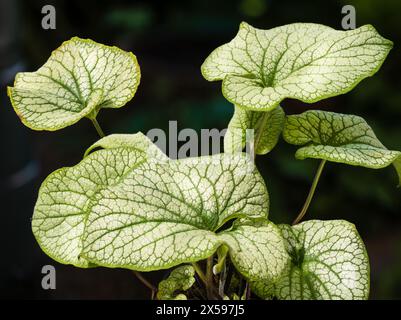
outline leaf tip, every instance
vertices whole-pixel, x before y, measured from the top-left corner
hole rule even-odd
[[[244,21],[242,21],[239,26],[239,30],[244,29],[249,30],[252,26],[246,22]]]
[[[371,30],[371,31],[375,33],[386,43],[383,44],[389,45],[387,46],[393,47],[394,44],[393,41],[390,40],[386,38],[382,37],[375,27],[371,24],[367,24],[365,25],[364,25],[360,28],[364,28],[364,27]]]

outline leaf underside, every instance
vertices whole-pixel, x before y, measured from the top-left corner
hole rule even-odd
[[[279,280],[274,284],[274,288],[268,283],[253,283],[253,288],[258,295],[264,298],[276,297],[280,299],[294,299],[298,300],[321,299],[367,299],[369,294],[369,263],[367,253],[363,243],[353,224],[343,220],[322,221],[312,220],[294,226],[284,225],[278,225],[286,242],[287,251],[291,257],[291,262],[283,273]]]
[[[13,87],[8,87],[8,93],[15,111],[25,125],[34,130],[47,130],[52,131],[60,129],[75,123],[84,117],[95,117],[100,108],[118,108],[123,106],[133,97],[140,82],[140,70],[135,56],[116,47],[111,47],[97,43],[91,40],[74,37],[55,50],[45,64],[35,72],[18,73]]]
[[[222,80],[222,93],[231,102],[245,109],[260,111],[268,111],[274,109],[284,98],[293,98],[309,103],[348,92],[363,79],[374,74],[380,67],[392,46],[392,42],[380,36],[371,25],[366,25],[356,29],[347,31],[339,31],[323,25],[308,23],[296,23],[282,26],[267,30],[257,29],[243,22],[236,37],[230,42],[219,47],[212,52],[202,65],[201,70],[204,77],[210,81]]]
[[[256,154],[262,155],[268,153],[274,148],[278,141],[282,131],[285,119],[285,115],[283,110],[280,106],[269,112],[257,112],[248,110],[235,106],[234,114],[228,126],[226,134],[224,138],[224,151],[228,153],[242,152],[246,144],[246,133],[248,129],[254,130],[253,137],[256,144]]]
[[[283,137],[288,143],[296,145],[306,145],[297,150],[296,155],[298,159],[312,158],[323,159],[330,161],[376,169],[383,168],[389,166],[393,163],[401,180],[401,173],[400,167],[401,157],[401,152],[388,150],[377,138],[373,131],[363,118],[356,116],[316,110],[310,110],[298,115],[292,115],[287,117],[283,132]]]
[[[269,201],[264,181],[246,154],[222,154],[206,157],[159,161],[159,157],[151,157],[152,152],[148,152],[152,143],[142,134],[131,135],[133,143],[129,143],[129,135],[102,139],[88,150],[100,145],[108,148],[90,153],[76,166],[55,171],[42,183],[31,226],[36,238],[43,250],[54,259],[62,263],[83,267],[94,265],[126,268],[141,271],[148,271],[168,268],[187,262],[197,261],[209,257],[221,244],[227,244],[231,249],[230,253],[234,262],[246,277],[259,279],[261,275],[254,274],[247,260],[243,258],[241,251],[263,252],[264,260],[260,255],[256,263],[269,263],[264,269],[261,265],[258,270],[264,270],[264,279],[276,278],[285,266],[287,255],[278,229],[266,220]],[[266,234],[264,238],[258,239],[251,237],[246,240],[246,228],[255,233],[255,226],[248,224],[220,233],[215,233],[226,221],[240,217],[265,219],[266,223],[260,227]],[[240,237],[244,242],[234,241]],[[267,260],[271,254],[271,263]]]

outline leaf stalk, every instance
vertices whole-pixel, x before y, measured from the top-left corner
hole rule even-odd
[[[294,225],[299,223],[305,215],[309,207],[312,200],[321,175],[325,165],[326,161],[327,160],[321,160],[313,181],[309,192],[305,202],[300,212],[292,224]]]
[[[193,264],[192,262],[192,265],[195,271],[199,278],[205,285],[206,286],[207,286],[207,282],[206,277],[204,273],[200,267],[195,261]]]
[[[155,296],[157,292],[157,288],[146,279],[141,273],[137,271],[133,271],[134,275],[138,278],[138,280],[148,288],[151,290],[151,300],[154,300]]]
[[[105,135],[96,118],[91,118],[91,120],[97,132],[100,137],[101,138],[105,137]]]
[[[214,299],[213,288],[214,290],[213,275],[213,255],[208,258],[207,257],[206,266],[206,286],[207,296],[209,300],[210,300]]]

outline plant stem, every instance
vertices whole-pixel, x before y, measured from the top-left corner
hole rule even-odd
[[[105,135],[98,122],[96,118],[91,118],[91,120],[97,132],[101,138],[105,137]]]
[[[225,295],[224,290],[225,292],[225,287],[227,275],[226,260],[225,262],[225,258],[222,263],[223,263],[222,269],[220,273],[218,282],[219,282],[218,286],[218,290],[219,296],[223,299]]]
[[[308,209],[314,195],[318,182],[324,167],[326,160],[321,160],[310,189],[309,193],[303,206],[302,209],[295,220],[293,221],[293,225],[299,223],[306,213]]]
[[[206,280],[207,284],[206,287],[208,299],[210,300],[214,299],[213,290],[214,285],[213,282],[213,255],[208,258],[207,257],[206,276]]]
[[[134,274],[138,279],[143,284],[148,288],[151,290],[151,299],[153,300],[157,291],[157,288],[148,281],[140,272],[134,271],[133,272]]]
[[[198,264],[195,262],[193,263],[192,264],[192,265],[195,271],[199,278],[205,285],[206,287],[207,285],[207,279],[205,275]]]

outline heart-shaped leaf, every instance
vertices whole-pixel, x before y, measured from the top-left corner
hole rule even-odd
[[[160,161],[147,151],[151,143],[144,135],[131,136],[115,136],[102,139],[92,147],[103,146],[109,148],[90,153],[76,166],[57,170],[48,177],[41,187],[32,222],[33,232],[44,252],[57,261],[82,267],[93,265],[127,268],[142,271],[147,271],[172,267],[183,263],[197,261],[208,257],[224,244],[230,247],[230,254],[234,263],[246,278],[275,279],[285,266],[287,255],[280,232],[275,226],[266,220],[268,209],[268,194],[263,180],[247,154],[221,154],[205,157]],[[219,233],[215,232],[229,220],[241,217],[265,219],[265,223],[245,224]],[[135,146],[128,142],[141,140]],[[253,255],[252,263],[246,260]]]
[[[8,93],[15,111],[25,125],[34,130],[47,130],[52,131],[60,129],[75,123],[84,117],[95,118],[100,108],[118,108],[123,106],[133,97],[140,82],[140,70],[135,56],[116,47],[111,47],[99,44],[91,40],[74,37],[70,40],[63,43],[59,48],[54,51],[48,61],[35,72],[18,73],[13,87],[8,87]]]
[[[259,111],[268,111],[274,109],[284,98],[293,98],[309,103],[348,92],[363,79],[374,74],[380,67],[392,46],[392,42],[381,37],[372,26],[366,25],[356,29],[347,31],[339,31],[323,25],[308,23],[296,23],[282,26],[267,30],[257,29],[243,22],[240,26],[239,32],[233,40],[215,49],[204,62],[201,68],[203,76],[210,81],[223,80],[222,87],[223,95],[231,102],[243,108]]]
[[[185,300],[188,298],[182,293],[177,293],[180,291],[185,291],[191,288],[195,281],[195,271],[193,267],[189,265],[184,265],[178,267],[171,272],[167,279],[163,280],[159,283],[157,297],[160,300]]]
[[[111,150],[101,150],[89,155],[75,167],[59,169],[48,176],[41,186],[32,221],[33,232],[43,251],[60,263],[72,264],[79,267],[87,267],[91,264],[82,256],[83,244],[83,238],[89,213],[92,211],[92,203],[101,190],[117,183],[135,168],[147,160],[146,153],[135,149],[116,148]]]
[[[358,116],[335,113],[317,110],[311,110],[298,115],[292,115],[287,117],[283,132],[283,137],[288,143],[298,145],[306,145],[296,151],[296,157],[299,159],[311,158],[324,159],[330,161],[376,169],[386,167],[393,163],[401,180],[401,152],[388,150],[377,138],[371,128],[364,119]]]
[[[294,226],[284,225],[279,225],[286,242],[287,251],[291,257],[291,262],[283,273],[281,277],[274,285],[274,292],[270,283],[253,283],[254,291],[263,298],[269,298],[273,295],[280,299],[367,299],[369,294],[369,262],[365,247],[354,225],[344,220],[321,221],[311,220]]]
[[[265,154],[269,152],[274,148],[278,141],[282,131],[285,119],[285,115],[283,110],[280,106],[269,112],[257,112],[248,110],[235,106],[234,114],[228,126],[226,134],[224,138],[224,151],[228,153],[242,152],[246,144],[246,135],[247,129],[254,130],[253,134],[254,142],[256,150],[256,154]]]
[[[289,264],[289,256],[284,249],[284,242],[278,227],[272,223],[263,218],[257,219],[241,221],[236,221],[230,231],[221,233],[221,237],[231,250],[229,252],[231,260],[239,272],[248,279],[255,282],[274,283],[281,275],[284,269]]]

